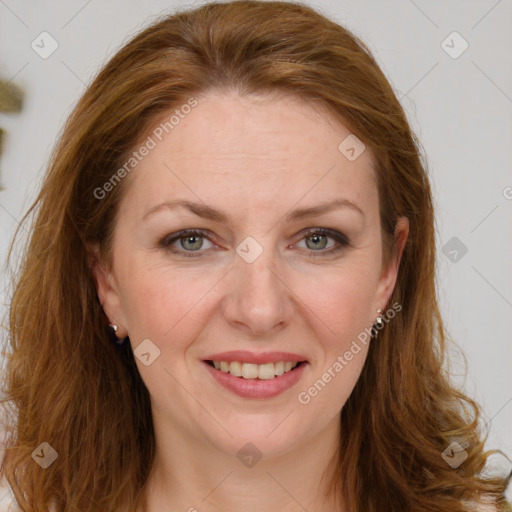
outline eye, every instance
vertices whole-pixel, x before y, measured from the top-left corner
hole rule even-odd
[[[200,249],[204,248],[204,239],[211,243],[204,235],[203,231],[189,229],[191,230],[185,230],[178,233],[164,238],[159,244],[160,247],[168,249],[174,252],[182,254],[186,256],[195,256],[195,254],[188,254],[186,253],[201,252]],[[179,241],[179,246],[175,248],[174,244]]]
[[[345,235],[337,231],[324,228],[313,228],[306,231],[301,241],[305,241],[308,254],[314,257],[331,255],[340,251],[344,248],[349,245],[349,241]],[[331,245],[327,250],[324,250],[327,246],[329,238],[335,241],[335,244]]]

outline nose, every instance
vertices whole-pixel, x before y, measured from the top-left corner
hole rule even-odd
[[[283,267],[277,263],[275,254],[270,249],[265,249],[256,260],[250,263],[237,255],[235,261],[234,266],[228,276],[227,292],[223,302],[223,314],[230,325],[243,330],[248,334],[260,336],[275,334],[289,324],[293,313],[293,294],[286,284]]]

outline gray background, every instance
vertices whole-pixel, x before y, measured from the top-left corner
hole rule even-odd
[[[393,85],[426,152],[435,199],[438,248],[438,292],[449,335],[458,343],[468,360],[467,379],[462,355],[453,347],[450,364],[456,382],[481,403],[490,431],[487,449],[499,448],[512,458],[512,248],[512,71],[510,52],[512,45],[512,2],[508,0],[399,0],[393,1],[319,0],[306,2],[346,26],[366,42]],[[0,0],[0,78],[22,87],[27,95],[21,114],[0,114],[0,126],[7,130],[0,169],[0,257],[3,263],[16,225],[37,192],[53,146],[63,124],[94,73],[129,37],[162,13],[204,2],[112,0],[45,0]],[[59,44],[57,50],[45,60],[31,48],[32,41],[40,42],[44,30]],[[2,317],[6,312],[5,266],[0,283]],[[9,497],[0,487],[0,506],[6,507]],[[468,49],[458,56],[466,40]],[[464,40],[450,34],[457,31]]]

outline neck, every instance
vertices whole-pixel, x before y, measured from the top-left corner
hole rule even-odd
[[[190,512],[210,512],[243,510],[247,512],[259,512],[263,510],[278,510],[284,512],[318,512],[328,510],[335,512],[344,512],[341,496],[327,495],[336,462],[340,431],[339,419],[337,415],[326,427],[312,438],[282,454],[269,457],[264,456],[253,465],[249,461],[247,466],[235,457],[178,429],[174,429],[168,424],[155,422],[157,454],[151,474],[143,493],[143,512],[185,511]]]

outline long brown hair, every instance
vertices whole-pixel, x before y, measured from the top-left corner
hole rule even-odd
[[[90,271],[90,245],[98,243],[103,257],[108,261],[117,208],[129,181],[128,175],[99,196],[151,124],[165,113],[212,89],[233,89],[242,94],[277,91],[301,96],[339,118],[374,152],[385,252],[390,254],[395,223],[399,215],[409,218],[409,234],[391,301],[404,307],[372,343],[361,375],[341,414],[342,441],[335,459],[337,470],[331,492],[343,492],[351,511],[468,511],[466,502],[486,497],[500,503],[504,511],[506,480],[481,476],[489,452],[483,452],[487,433],[481,431],[479,405],[452,385],[445,366],[447,339],[435,294],[435,231],[431,190],[421,148],[393,91],[365,44],[350,32],[304,4],[268,1],[240,1],[207,5],[160,18],[125,45],[96,76],[69,117],[52,157],[41,191],[24,218],[35,217],[15,283],[9,313],[8,366],[4,381],[4,403],[11,404],[1,475],[6,477],[23,511],[94,511],[135,510],[154,460],[155,450],[149,394],[137,370],[128,342],[122,349],[113,345]],[[469,455],[457,469],[449,466],[441,454],[456,438]],[[53,464],[43,470],[31,455],[43,443],[47,443],[59,454]]]

